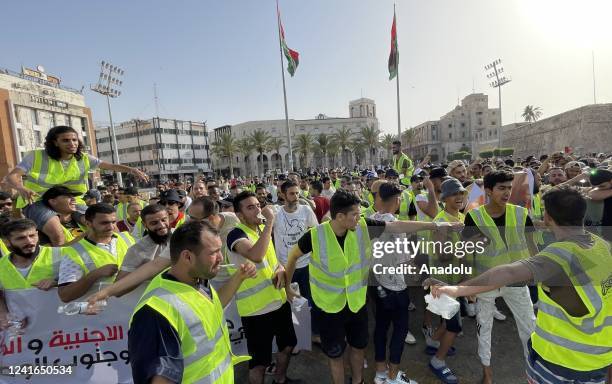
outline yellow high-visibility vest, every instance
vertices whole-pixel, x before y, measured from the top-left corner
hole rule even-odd
[[[19,272],[11,261],[8,254],[0,259],[0,284],[3,290],[13,290],[30,289],[35,288],[31,285],[43,280],[52,279],[57,279],[59,271],[59,265],[61,258],[61,250],[57,247],[40,247],[39,253],[35,258],[26,277]]]
[[[278,264],[273,243],[274,242],[270,241],[264,258],[262,262],[256,263],[257,274],[255,278],[246,279],[241,285],[236,294],[236,300],[239,316],[249,316],[261,310],[274,301],[279,301],[284,304],[286,301],[286,295],[284,287],[280,289],[276,289],[272,280]],[[253,244],[259,240],[259,234],[244,224],[240,223],[235,226],[244,231]],[[230,267],[227,272],[231,275],[237,272],[237,267]]]
[[[590,234],[595,244],[590,248],[586,249],[571,241],[555,242],[538,254],[550,258],[562,267],[588,311],[586,315],[578,317],[568,314],[564,309],[548,296],[541,283],[538,284],[538,311],[535,331],[531,337],[533,349],[546,361],[577,371],[590,371],[608,367],[612,362],[612,275],[611,271],[612,259],[609,243],[596,235]]]
[[[361,218],[355,230],[349,230],[346,235],[342,249],[328,221],[310,229],[310,233],[312,244],[312,253],[309,266],[310,284],[313,299],[318,308],[327,313],[338,313],[347,305],[352,312],[356,313],[365,305],[371,248],[371,243],[365,219]]]
[[[401,201],[399,211],[398,219],[401,220],[409,220],[409,211],[410,203],[411,203],[413,199],[413,195],[408,190],[404,190],[401,195]]]
[[[77,197],[77,204],[85,204],[82,195],[88,191],[88,173],[90,169],[90,162],[87,154],[83,152],[82,157],[79,161],[73,156],[65,168],[60,160],[51,159],[44,149],[33,150],[34,160],[32,169],[25,175],[24,186],[38,194],[37,201],[49,189],[54,186],[65,186],[73,191],[81,193],[81,196]],[[23,208],[29,203],[19,196],[17,200],[17,208]]]
[[[2,257],[6,256],[10,254],[10,251],[6,246],[2,239],[0,239],[0,257]]]
[[[181,383],[234,384],[234,374],[233,365],[250,359],[250,356],[236,356],[232,353],[228,330],[222,306],[216,291],[210,285],[211,297],[207,297],[190,285],[164,278],[160,273],[149,284],[135,308],[134,313],[130,319],[131,327],[134,314],[146,304],[168,320],[179,336],[184,368]]]
[[[402,152],[399,153],[401,154],[393,156],[393,168],[400,176],[403,175],[403,178],[400,180],[404,185],[409,186],[410,184],[410,179],[414,171],[414,166],[412,161],[409,156]],[[402,172],[406,161],[408,165],[407,168],[407,172]]]
[[[116,257],[107,251],[91,243],[85,238],[67,247],[62,247],[62,257],[68,257],[82,268],[85,274],[96,269],[108,264],[116,264],[120,268],[128,248],[135,243],[134,238],[126,232],[115,233],[117,239],[116,246]]]
[[[525,234],[525,225],[528,213],[525,208],[511,204],[506,204],[505,217],[505,243],[502,238],[500,230],[487,212],[484,206],[480,206],[469,211],[468,213],[472,218],[480,230],[490,241],[482,254],[477,253],[474,258],[476,272],[479,274],[487,270],[496,266],[510,263],[525,258],[529,257],[529,251],[527,245]]]

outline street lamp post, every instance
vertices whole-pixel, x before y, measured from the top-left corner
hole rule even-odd
[[[124,74],[124,70],[116,66],[104,61],[101,61],[101,68],[98,83],[90,87],[92,91],[93,91],[106,96],[110,124],[112,147],[113,145],[113,163],[120,164],[119,156],[116,138],[115,130],[112,117],[110,98],[115,98],[121,95],[121,91],[117,90],[122,85],[122,81],[118,78]],[[119,186],[123,186],[123,182],[121,172],[117,172],[117,179]]]
[[[487,78],[492,81],[490,82],[490,86],[494,88],[498,88],[499,114],[498,141],[498,148],[501,149],[502,143],[502,129],[503,125],[502,120],[502,106],[501,87],[512,80],[504,75],[500,75],[504,72],[504,69],[501,60],[502,59],[498,59],[493,62],[485,66],[485,71],[488,71]]]

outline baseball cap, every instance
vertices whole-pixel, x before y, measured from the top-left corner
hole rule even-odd
[[[160,201],[166,203],[171,202],[182,203],[182,200],[177,190],[172,189],[165,191],[160,197]]]
[[[459,192],[465,192],[466,190],[459,181],[455,178],[450,178],[442,182],[441,187],[441,194],[440,199],[444,199],[455,194]]]
[[[51,199],[56,198],[60,196],[71,196],[76,197],[81,195],[81,193],[72,190],[66,187],[62,186],[54,186],[49,189],[43,194],[41,198],[43,202],[47,202]]]
[[[589,180],[590,180],[591,185],[596,186],[601,184],[612,180],[612,171],[605,169],[595,169],[590,172]]]

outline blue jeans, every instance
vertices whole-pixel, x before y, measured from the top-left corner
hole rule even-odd
[[[319,327],[319,323],[317,315],[312,297],[310,286],[309,277],[309,270],[308,266],[300,268],[296,268],[292,278],[292,282],[297,282],[299,287],[301,296],[307,299],[309,304],[311,308],[311,331],[313,335],[317,336],[320,334]]]
[[[370,291],[375,300],[375,329],[374,333],[375,357],[376,362],[386,362],[387,335],[390,325],[393,324],[393,329],[389,346],[389,361],[392,365],[400,363],[405,341],[404,341],[409,329],[409,313],[408,308],[410,301],[407,288],[401,291],[393,291],[383,288],[386,293],[386,298],[379,298],[376,287],[370,287]]]

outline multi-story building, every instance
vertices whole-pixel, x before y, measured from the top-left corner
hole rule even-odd
[[[43,67],[38,66],[37,70],[25,68],[19,73],[4,69],[0,69],[0,178],[6,175],[23,157],[26,153],[34,149],[43,148],[45,136],[50,128],[59,125],[65,125],[73,127],[79,133],[88,153],[97,154],[91,111],[86,105],[82,92],[62,85],[60,78],[46,74]]]
[[[430,153],[433,161],[445,160],[449,154],[461,151],[466,151],[475,154],[485,149],[492,149],[497,146],[498,140],[497,131],[500,124],[498,108],[488,108],[488,95],[478,93],[467,95],[461,102],[461,105],[457,106],[438,120],[425,122],[413,128],[414,132],[403,138],[403,147],[414,157],[419,159]]]
[[[351,130],[351,142],[356,142],[362,129],[368,127],[379,129],[379,124],[376,114],[376,106],[374,100],[363,98],[349,102],[349,117],[329,117],[323,114],[317,115],[315,119],[298,120],[289,118],[289,124],[293,146],[300,135],[308,134],[314,142],[322,133],[330,138],[341,129]],[[250,121],[233,125],[225,125],[214,129],[214,136],[218,137],[222,132],[230,132],[238,140],[247,138],[255,131],[259,129],[267,133],[272,137],[278,137],[285,141],[278,154],[274,148],[263,153],[263,161],[264,173],[270,170],[279,171],[288,167],[289,153],[287,144],[286,123],[284,119],[270,120]],[[322,167],[338,165],[350,166],[360,164],[364,166],[366,162],[375,163],[380,163],[380,158],[370,159],[366,156],[364,147],[355,151],[348,147],[342,155],[341,150],[324,155],[314,149],[306,158],[301,157],[294,149],[293,154],[294,167],[299,170],[308,167]],[[261,159],[259,155],[253,151],[249,156],[243,153],[236,153],[233,159],[234,175],[244,175],[262,173],[260,169]],[[214,168],[220,170],[225,174],[229,173],[229,162],[227,158],[222,158],[214,160]]]
[[[115,125],[115,132],[120,163],[143,170],[155,180],[194,178],[211,172],[207,129],[205,123],[161,118],[142,120],[135,119]],[[97,127],[97,140],[99,157],[106,161],[113,161],[113,152],[110,127]]]

